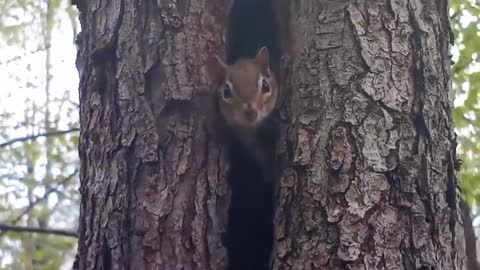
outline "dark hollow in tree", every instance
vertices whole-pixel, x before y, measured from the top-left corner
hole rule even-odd
[[[282,55],[280,33],[277,10],[278,0],[233,0],[233,4],[227,16],[228,26],[226,36],[226,60],[228,65],[233,65],[246,59],[256,59],[267,52],[269,70],[261,70],[264,76],[272,72],[275,86],[271,87],[263,80],[261,87],[257,82],[263,75],[259,73],[253,78],[245,76],[244,80],[253,80],[251,84],[236,84],[232,90],[238,94],[242,91],[250,91],[241,87],[251,87],[254,93],[263,93],[263,83],[266,89],[265,94],[275,90],[275,105],[274,109],[267,118],[254,129],[254,143],[248,147],[242,142],[243,133],[224,125],[229,129],[227,141],[228,161],[230,168],[227,178],[232,191],[228,215],[228,222],[225,242],[228,252],[228,270],[270,270],[270,256],[272,251],[274,230],[273,226],[274,210],[274,188],[278,178],[280,167],[276,165],[275,150],[277,140],[279,136],[277,108],[278,98],[281,86],[280,62]],[[256,94],[254,100],[242,100],[237,106],[249,105],[263,103],[262,94]],[[259,163],[258,154],[262,155]]]
[[[245,149],[239,147],[239,143],[231,143],[229,158],[231,164],[231,168],[228,174],[229,181],[232,191],[228,215],[228,223],[225,244],[227,248],[229,256],[229,270],[241,270],[245,269],[256,270],[266,270],[270,268],[270,256],[273,243],[273,186],[271,181],[263,181],[261,171],[258,163],[254,162]]]

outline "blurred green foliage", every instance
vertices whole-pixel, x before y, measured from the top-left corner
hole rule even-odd
[[[0,223],[34,227],[46,229],[57,228],[76,231],[78,220],[79,201],[78,186],[78,126],[78,111],[77,82],[72,79],[66,82],[63,74],[58,74],[65,62],[71,63],[66,69],[71,79],[78,76],[74,66],[75,50],[73,39],[78,28],[77,13],[68,0],[2,0],[0,4],[0,78],[2,85],[0,92],[0,144],[19,138],[36,135],[36,138],[0,146]],[[0,269],[36,269],[40,270],[70,268],[76,249],[76,239],[52,234],[0,232]],[[60,130],[73,130],[64,134],[52,136],[38,136],[37,135],[54,133]],[[65,38],[65,29],[70,32],[71,38]]]
[[[452,51],[455,63],[452,68],[454,75],[453,82],[456,98],[456,106],[453,114],[459,146],[458,150],[462,163],[460,174],[460,181],[465,198],[470,205],[480,205],[480,104],[479,100],[480,84],[480,1],[464,0],[450,0],[450,6],[452,10],[451,26],[455,36],[455,45]]]

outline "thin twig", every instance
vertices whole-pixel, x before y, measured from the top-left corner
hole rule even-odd
[[[43,51],[47,50],[49,47],[49,46],[47,47],[40,47],[35,50],[34,50],[27,52],[26,52],[22,55],[18,55],[9,59],[4,62],[1,62],[0,60],[0,65],[8,64],[14,61],[16,61],[22,58],[22,57],[26,57],[32,54],[34,54]]]
[[[54,187],[46,191],[43,196],[39,198],[32,203],[27,206],[15,219],[10,222],[12,225],[16,225],[18,221],[20,221],[22,217],[30,212],[33,208],[36,205],[42,201],[48,198],[48,197],[51,193],[56,192],[61,185],[63,185],[71,179],[78,173],[78,169],[77,168],[74,172],[69,175]],[[0,238],[4,236],[5,232],[6,231],[0,231]]]
[[[19,226],[0,223],[0,230],[3,232],[11,231],[16,232],[24,232],[37,233],[50,234],[59,235],[78,238],[76,237],[78,237],[76,232],[67,230],[59,229],[48,229],[44,228],[34,227]]]
[[[22,219],[21,218],[29,212],[36,205],[47,198],[50,194],[57,191],[59,187],[63,185],[70,180],[78,173],[78,169],[77,168],[74,172],[69,175],[54,187],[46,191],[43,196],[39,198],[32,203],[19,214],[19,215],[10,223],[15,224]],[[0,236],[1,238],[1,234],[0,232]]]
[[[4,142],[0,144],[0,148],[13,144],[17,142],[21,142],[35,139],[41,137],[45,137],[62,135],[74,132],[79,131],[79,128],[72,128],[74,129],[59,131],[57,131],[42,133],[39,134],[22,137],[17,138]]]

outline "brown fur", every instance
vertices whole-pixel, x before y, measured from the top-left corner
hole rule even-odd
[[[275,108],[278,99],[279,91],[278,83],[274,73],[270,71],[268,49],[264,47],[259,50],[255,59],[241,59],[232,65],[226,65],[221,59],[217,57],[210,69],[215,78],[220,112],[228,125],[235,129],[240,129],[255,130],[270,114]],[[271,93],[267,94],[262,93],[261,88],[261,78],[265,79],[269,85]],[[233,97],[227,100],[223,98],[223,90],[226,84],[230,86]]]

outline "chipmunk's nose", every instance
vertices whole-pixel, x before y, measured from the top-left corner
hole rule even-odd
[[[245,115],[246,119],[250,122],[254,122],[256,120],[257,116],[257,109],[250,105],[249,104],[245,110]]]

